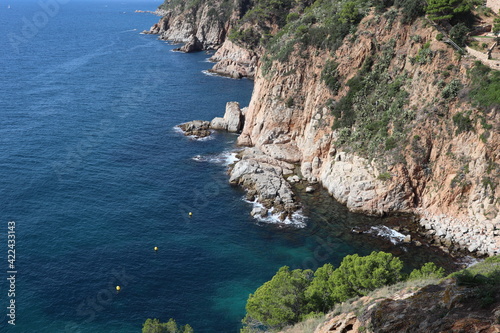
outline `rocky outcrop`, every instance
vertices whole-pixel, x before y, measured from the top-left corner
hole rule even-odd
[[[497,239],[500,235],[500,226],[499,222],[489,222],[482,224],[478,224],[476,220],[472,218],[458,220],[450,216],[444,214],[435,216],[421,209],[420,215],[420,224],[425,228],[428,238],[432,240],[434,244],[448,248],[452,247],[461,249],[465,249],[473,253],[477,252],[486,254],[492,256],[500,252]]]
[[[210,122],[206,121],[199,120],[195,120],[193,121],[188,122],[178,125],[178,126],[184,133],[187,136],[192,136],[197,139],[206,137],[210,135],[211,134],[210,127]]]
[[[160,39],[178,43],[184,43],[184,45],[174,50],[188,53],[214,49],[218,51],[209,59],[216,63],[210,72],[238,79],[244,77],[253,78],[258,64],[258,56],[256,52],[242,47],[232,42],[226,38],[229,31],[241,14],[236,2],[231,13],[224,7],[224,2],[218,1],[203,1],[197,6],[188,8],[180,7],[173,7],[168,10],[160,9],[155,12],[163,15],[159,22],[153,25],[145,34],[158,34]],[[226,21],[219,16],[228,16]]]
[[[330,314],[326,322],[318,326],[313,333],[322,333],[377,332],[381,333],[404,332],[426,333],[431,332],[440,332],[487,333],[500,332],[500,325],[498,321],[500,317],[500,304],[496,302],[488,307],[482,306],[480,300],[474,299],[475,289],[464,286],[458,286],[456,279],[448,279],[438,284],[428,285],[416,291],[406,288],[395,293],[388,298],[375,295],[360,298],[349,306],[355,310],[351,312],[346,312],[336,315]]]
[[[487,0],[486,2],[486,6],[491,8],[495,13],[499,13],[500,9],[500,0]]]
[[[213,119],[210,123],[210,128],[218,130],[225,130],[229,132],[240,132],[243,127],[244,121],[244,115],[240,107],[238,102],[227,102],[225,113],[223,118],[217,117]]]
[[[411,206],[411,199],[413,195],[412,189],[407,182],[397,184],[379,179],[380,174],[375,163],[351,153],[343,152],[338,152],[329,159],[325,166],[320,165],[321,160],[317,157],[313,158],[313,163],[307,162],[302,164],[303,174],[307,177],[317,174],[317,170],[321,170],[318,177],[330,193],[342,203],[349,207],[353,211],[358,211],[365,212],[372,215],[382,215],[388,212],[405,212],[410,210]]]
[[[200,50],[216,49],[220,47],[224,41],[229,28],[228,24],[214,15],[214,10],[216,11],[220,3],[216,1],[214,2],[200,2],[198,5],[186,8],[182,7],[170,7],[163,13],[165,14],[158,23],[154,24],[149,31],[143,32],[150,34],[158,34],[160,39],[177,43],[188,43],[189,45],[178,49],[181,51],[188,52],[192,52]]]
[[[258,61],[258,57],[256,53],[250,50],[241,47],[232,42],[227,38],[224,43],[210,59],[212,61],[217,62],[211,70],[211,72],[221,75],[228,76],[234,78],[241,78],[243,77],[254,78]]]
[[[283,161],[275,160],[257,149],[253,148],[247,149],[241,153],[241,158],[232,168],[230,172],[230,183],[244,187],[247,192],[247,199],[250,201],[255,201],[263,205],[263,208],[253,209],[252,215],[257,215],[261,217],[265,217],[273,213],[277,214],[281,220],[291,217],[299,208],[298,204],[295,201],[295,197],[292,189],[289,183],[284,179],[284,175],[291,174],[294,166]]]
[[[174,51],[179,51],[187,53],[196,52],[203,50],[204,47],[202,41],[201,43],[195,35],[191,35],[188,39],[187,41],[182,47],[174,49]]]
[[[266,146],[286,144],[295,148],[293,163],[299,163],[303,178],[312,183],[319,182],[338,200],[351,210],[373,215],[381,215],[393,212],[407,212],[422,215],[422,224],[431,217],[433,230],[445,229],[450,239],[459,240],[462,248],[488,254],[500,253],[500,203],[495,198],[500,197],[500,186],[493,187],[485,185],[498,170],[486,175],[487,166],[500,165],[500,132],[489,131],[487,145],[479,138],[485,130],[477,125],[473,131],[456,135],[456,128],[452,120],[453,116],[472,107],[462,100],[461,104],[449,99],[442,107],[446,113],[433,104],[442,98],[435,74],[447,66],[454,69],[455,80],[467,82],[466,70],[472,66],[472,60],[455,58],[453,49],[435,40],[436,29],[419,21],[410,26],[396,20],[390,25],[384,16],[376,18],[369,16],[360,23],[355,41],[349,35],[334,56],[337,65],[337,75],[343,82],[337,94],[332,93],[320,78],[329,54],[310,49],[307,57],[291,56],[288,62],[280,63],[274,62],[266,75],[260,72],[256,75],[254,91],[246,117],[246,122],[238,141],[239,145],[255,147],[266,154]],[[403,88],[410,94],[405,109],[414,111],[415,118],[406,135],[409,140],[398,142],[402,147],[400,155],[383,154],[378,156],[367,157],[350,147],[339,144],[339,131],[331,131],[335,120],[327,104],[329,100],[337,101],[347,94],[349,87],[344,83],[355,76],[366,60],[386,45],[394,42],[395,53],[386,72],[393,78],[405,72],[411,83]],[[412,61],[428,40],[433,59],[424,65]],[[488,120],[497,127],[500,120],[497,113],[492,112]],[[471,231],[464,236],[462,226]]]
[[[445,245],[454,242],[467,249],[489,254],[500,253],[500,203],[496,198],[500,197],[500,186],[496,186],[500,162],[500,132],[480,125],[485,115],[479,113],[463,97],[460,104],[454,98],[442,99],[443,86],[454,80],[466,85],[468,81],[467,71],[472,65],[472,59],[456,57],[453,49],[435,38],[437,30],[422,19],[408,26],[390,15],[368,15],[360,24],[357,32],[346,37],[333,56],[327,51],[310,47],[292,51],[287,61],[267,63],[265,72],[255,70],[260,65],[258,54],[237,45],[226,39],[228,29],[239,15],[234,13],[224,22],[208,16],[214,4],[202,1],[198,7],[178,13],[170,10],[151,31],[162,35],[164,39],[184,42],[191,41],[183,51],[218,48],[211,60],[217,61],[212,72],[233,77],[253,77],[255,81],[254,92],[241,130],[241,124],[231,125],[226,117],[213,119],[209,128],[216,129],[241,131],[237,144],[253,147],[269,159],[268,164],[278,168],[275,173],[282,176],[281,163],[300,165],[301,178],[312,184],[318,183],[351,210],[373,215],[382,215],[395,212],[415,213],[422,217],[422,224],[431,227],[430,232],[445,230],[446,236],[435,241]],[[346,132],[331,129],[336,120],[330,109],[349,92],[348,81],[356,76],[367,59],[376,59],[389,44],[395,50],[388,58],[388,68],[384,74],[392,80],[404,75],[406,82],[402,87],[409,95],[403,110],[408,120],[404,134],[393,144],[401,146],[398,154],[392,154],[390,149],[367,156],[365,147],[350,146],[341,142]],[[339,90],[332,92],[321,78],[326,63],[335,60]],[[457,134],[453,116],[470,111],[474,123],[473,130]],[[487,115],[488,125],[497,130],[500,122],[499,113],[495,110]],[[262,169],[247,161],[244,169],[256,172]],[[418,60],[425,44],[428,49],[429,59]],[[395,123],[387,126],[388,136],[394,131]],[[353,128],[352,136],[362,135]]]
[[[238,102],[228,102],[226,105],[226,110],[223,118],[219,117],[214,118],[212,121],[196,120],[184,123],[177,126],[183,131],[186,136],[191,136],[197,139],[206,137],[212,134],[212,130],[222,130],[235,133],[240,131],[244,123],[244,112],[245,108],[241,110]]]

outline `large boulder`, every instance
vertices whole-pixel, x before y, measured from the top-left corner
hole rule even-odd
[[[227,132],[240,132],[243,127],[244,122],[244,118],[242,113],[238,102],[228,102],[226,105],[225,116],[224,114],[224,119],[227,123]]]
[[[230,172],[230,183],[240,185],[247,190],[247,199],[253,201],[255,200],[262,205],[267,210],[256,210],[252,211],[252,216],[262,216],[266,214],[268,209],[273,209],[273,212],[280,214],[280,218],[284,219],[293,215],[300,207],[295,200],[294,194],[290,184],[283,178],[283,167],[279,164],[287,164],[264,155],[259,151],[253,148],[249,148],[241,152],[241,160],[235,163]]]
[[[218,130],[227,130],[228,125],[226,120],[224,118],[220,117],[215,117],[210,123],[210,128]]]
[[[239,132],[242,130],[244,123],[244,116],[242,110],[241,110],[238,102],[227,102],[225,113],[223,118],[219,117],[214,118],[210,123],[210,128],[218,130],[226,130],[229,132]]]
[[[191,35],[188,39],[187,43],[182,46],[182,47],[175,49],[175,50],[187,53],[195,52],[203,50],[203,45],[195,35]]]
[[[202,138],[210,135],[211,133],[209,128],[210,126],[210,122],[206,121],[199,120],[195,120],[189,122],[178,125],[179,128],[183,131],[186,136],[193,136],[197,138]]]

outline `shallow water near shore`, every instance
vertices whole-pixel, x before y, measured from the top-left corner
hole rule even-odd
[[[196,332],[238,332],[247,296],[285,264],[293,268],[316,268],[328,261],[337,265],[345,255],[354,253],[367,254],[374,250],[393,251],[413,267],[430,260],[449,266],[451,258],[432,248],[395,244],[384,238],[350,232],[354,226],[378,226],[388,224],[388,220],[352,214],[322,191],[301,196],[307,225],[303,228],[261,223],[250,217],[251,204],[245,202],[243,190],[229,185],[226,170],[236,138],[233,134],[216,133],[211,140],[199,141],[187,138],[173,129],[177,124],[194,119],[209,119],[223,115],[226,101],[249,102],[253,83],[248,80],[235,80],[202,74],[211,67],[206,53],[186,54],[170,51],[176,47],[139,33],[156,22],[159,17],[134,11],[155,9],[161,1],[73,1],[63,4],[45,21],[35,21],[44,10],[34,1],[17,1],[0,9],[0,35],[11,38],[3,41],[0,59],[2,64],[0,134],[0,245],[4,250],[0,273],[0,308],[7,308],[7,221],[16,221],[16,326],[8,325],[8,316],[1,315],[0,332],[139,332],[146,318],[175,319],[181,324],[189,323]],[[26,20],[37,23],[31,34],[22,34]]]

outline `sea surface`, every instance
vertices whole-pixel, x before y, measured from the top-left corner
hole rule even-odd
[[[139,332],[146,318],[175,319],[181,324],[189,323],[196,332],[238,332],[247,296],[283,266],[314,269],[326,262],[338,265],[345,254],[367,254],[375,250],[393,251],[412,268],[430,260],[446,265],[450,263],[449,257],[427,246],[415,247],[401,243],[401,234],[383,226],[403,223],[405,218],[377,219],[351,214],[321,191],[311,194],[299,193],[304,206],[305,226],[284,225],[253,220],[249,214],[253,204],[243,201],[244,191],[228,184],[227,165],[232,160],[236,136],[217,132],[212,139],[198,141],[184,136],[175,129],[176,124],[195,119],[209,119],[223,115],[226,101],[236,101],[248,106],[254,82],[247,80],[235,80],[203,74],[212,66],[206,53],[185,54],[172,52],[174,46],[139,33],[158,21],[158,17],[133,11],[155,9],[161,1],[14,0],[0,4],[0,332],[60,332]],[[7,261],[9,221],[16,222],[10,233],[15,235],[15,261]],[[8,323],[7,308],[15,300],[15,326]],[[14,295],[10,295],[9,271],[15,271]],[[369,231],[359,234],[350,231],[356,226]]]

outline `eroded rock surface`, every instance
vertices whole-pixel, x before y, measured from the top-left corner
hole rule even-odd
[[[203,138],[208,136],[211,134],[210,127],[210,122],[206,121],[199,120],[195,120],[193,121],[188,122],[178,125],[178,126],[184,133],[187,136],[193,136],[196,138]]]
[[[241,159],[235,163],[230,172],[230,183],[239,185],[243,187],[247,190],[247,199],[251,201],[256,200],[265,207],[266,211],[273,208],[280,214],[280,218],[284,219],[290,216],[300,208],[295,201],[295,197],[290,184],[284,178],[285,173],[290,173],[294,166],[282,161],[275,160],[257,149],[253,148],[247,148],[241,154]],[[254,215],[260,215],[264,214],[263,210],[259,209],[252,213]]]

